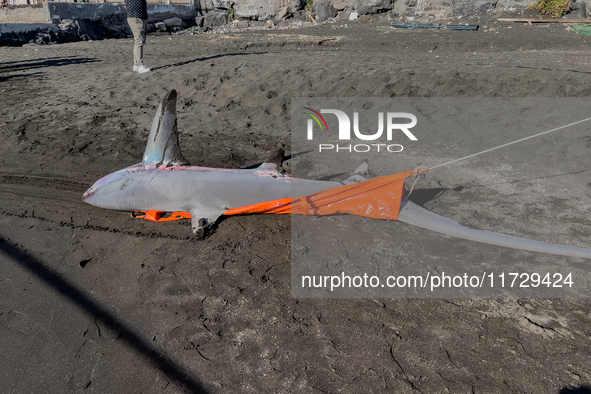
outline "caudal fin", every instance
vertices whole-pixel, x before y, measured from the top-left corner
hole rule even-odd
[[[173,89],[168,92],[161,101],[153,121],[142,163],[143,165],[152,164],[166,164],[189,165],[188,161],[182,156],[178,140],[176,106],[177,92]]]
[[[397,220],[434,231],[469,240],[517,249],[558,255],[578,257],[591,259],[591,249],[582,248],[571,246],[553,244],[506,235],[485,230],[479,230],[466,227],[451,219],[439,215],[412,203],[403,197],[399,215]]]

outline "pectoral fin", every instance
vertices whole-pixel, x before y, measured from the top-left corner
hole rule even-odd
[[[225,211],[209,210],[191,210],[191,224],[193,232],[197,237],[204,237],[208,235],[211,231],[217,220]]]

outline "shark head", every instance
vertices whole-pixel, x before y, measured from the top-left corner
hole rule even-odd
[[[121,191],[125,189],[126,185],[126,175],[130,174],[132,168],[144,167],[140,165],[136,165],[131,167],[114,172],[96,181],[84,194],[82,198],[84,202],[85,202],[98,207],[108,209],[118,209],[121,202]]]

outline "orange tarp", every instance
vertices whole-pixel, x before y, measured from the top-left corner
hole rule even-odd
[[[349,214],[379,219],[386,219],[397,220],[404,191],[404,180],[414,174],[413,170],[397,174],[380,177],[365,181],[333,188],[304,197],[280,199],[229,210],[223,215],[254,214],[287,214],[320,215]]]

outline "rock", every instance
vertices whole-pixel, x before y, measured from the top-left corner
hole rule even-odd
[[[351,8],[347,7],[338,15],[337,19],[340,21],[349,19],[349,17],[352,11]]]
[[[351,12],[348,19],[350,20],[354,20],[358,18],[359,14],[356,12]]]
[[[127,34],[131,34],[131,30],[126,22],[126,14],[119,14],[105,17],[97,20],[83,19],[71,20],[73,19],[64,19],[56,20],[54,24],[48,24],[49,26],[37,27],[33,23],[30,28],[19,34],[9,33],[11,34],[3,33],[0,36],[0,45],[20,45],[31,42],[40,45],[44,45],[60,43],[73,42],[84,40],[101,40],[111,38],[125,38]]]
[[[234,5],[235,1],[231,0],[212,0],[213,6],[214,8],[219,9],[230,9]]]
[[[106,27],[102,25],[100,21],[93,21],[86,19],[78,19],[77,22],[80,32],[88,36],[90,40],[99,40],[103,39],[107,37]]]
[[[167,27],[165,23],[163,22],[159,22],[155,23],[155,26],[158,31],[167,31]]]
[[[313,9],[316,16],[319,20],[325,20],[336,17],[338,12],[336,8],[333,7],[331,3],[319,3],[317,4],[313,4]]]
[[[198,27],[202,27],[204,22],[204,18],[203,16],[199,16],[195,18],[195,26]]]
[[[233,8],[237,17],[262,20],[271,19],[284,11],[286,16],[291,14],[297,10],[302,6],[302,0],[273,0],[269,1],[253,0],[235,0]]]
[[[566,15],[566,19],[586,19],[587,15],[586,8],[586,4],[582,1],[576,1],[572,3],[572,10]]]
[[[395,2],[395,0],[358,0],[357,11],[359,15],[372,14],[388,11],[392,9]]]
[[[252,26],[256,27],[260,27],[264,26],[264,22],[260,21],[253,21],[251,22]]]
[[[259,13],[258,15],[258,10],[245,10],[239,11],[241,10],[235,10],[234,15],[235,17],[239,18],[250,19],[254,20],[258,19]]]
[[[466,15],[481,12],[485,12],[488,10],[496,8],[498,0],[494,0],[490,1],[473,1],[462,3],[453,3],[453,15]]]
[[[304,10],[300,10],[294,13],[292,18],[293,20],[302,21],[302,22],[306,21],[307,15],[305,11]]]
[[[233,24],[238,28],[247,28],[250,26],[248,20],[234,20]]]
[[[331,0],[331,4],[338,10],[345,10],[346,8],[350,8],[354,6],[355,5],[355,1],[347,0]]]
[[[433,0],[429,1],[417,0],[398,0],[392,4],[392,15],[411,17],[428,15],[432,16],[471,15],[478,13],[485,12],[492,9],[525,9],[527,5],[535,2],[535,0],[459,0],[455,1],[443,0]],[[588,0],[577,0],[580,1],[590,1]],[[376,2],[376,0],[371,1]]]
[[[207,13],[205,17],[203,26],[211,28],[228,24],[228,12],[220,10],[215,10]]]
[[[168,27],[178,26],[182,26],[183,22],[182,19],[181,19],[177,17],[172,17],[174,18],[171,18],[163,20],[163,23]]]
[[[59,22],[58,27],[61,30],[66,30],[74,28],[74,29],[78,27],[77,26],[75,22],[73,20],[69,19],[64,19]]]
[[[194,1],[196,9],[196,10],[202,14],[203,15],[209,11],[213,10],[215,8],[211,0],[196,0]]]

